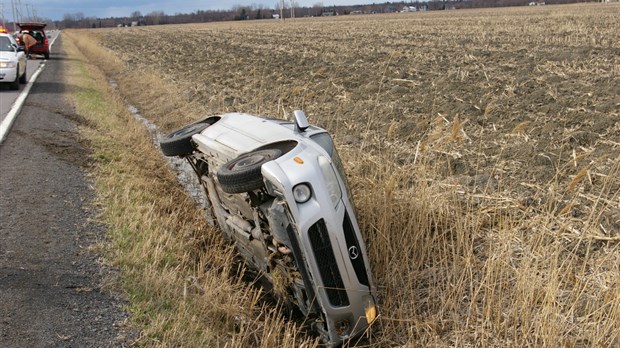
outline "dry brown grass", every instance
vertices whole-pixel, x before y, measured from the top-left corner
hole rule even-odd
[[[620,29],[618,5],[579,5],[384,16],[367,16],[273,22],[269,21],[85,31],[66,33],[90,60],[118,82],[120,93],[163,129],[170,129],[208,114],[238,111],[284,116],[298,108],[305,109],[313,120],[334,133],[345,161],[380,295],[381,315],[369,344],[375,346],[618,346],[620,342],[620,103]],[[215,332],[219,343],[240,346],[252,341],[290,347],[300,345],[294,326],[284,325],[277,315],[259,316],[254,293],[228,277],[215,278],[198,267],[212,256],[206,255],[167,269],[165,289],[186,284],[186,271],[207,284],[229,284],[231,292],[218,292],[225,304],[229,300],[246,309],[244,330],[212,324],[212,312],[200,311],[192,317],[172,316],[165,326],[157,320],[159,308],[138,316],[148,330],[156,330],[161,345],[196,345],[188,332]],[[134,212],[135,219],[143,215],[154,221],[148,228],[159,230],[177,252],[204,255],[204,244],[186,244],[183,230],[208,231],[190,203],[173,226],[168,215],[158,213],[159,203]],[[151,170],[133,168],[148,180],[128,191],[173,205],[185,199],[181,192],[151,188],[173,178],[152,177],[153,172],[166,172],[151,145],[126,155],[127,141],[114,156],[132,156],[130,162],[152,161]],[[200,307],[207,296],[178,297],[171,292],[175,308]],[[159,236],[136,251],[146,255],[163,243]],[[141,280],[145,286],[158,283],[158,271]],[[134,201],[118,201],[118,209],[133,209]],[[127,272],[144,266],[137,261],[128,263]],[[142,300],[148,303],[155,294],[149,291]],[[119,128],[119,135],[102,135],[117,138],[128,131]],[[129,184],[115,184],[115,191]]]

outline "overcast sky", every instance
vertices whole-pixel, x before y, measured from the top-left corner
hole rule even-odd
[[[3,5],[3,15],[8,21],[13,19],[11,4],[20,2],[22,16],[27,17],[35,12],[38,17],[60,20],[67,14],[81,13],[87,17],[119,17],[128,16],[135,11],[140,11],[143,15],[153,11],[162,11],[167,14],[188,13],[198,10],[228,10],[237,5],[244,5],[261,4],[268,8],[274,8],[279,0],[234,0],[230,1],[222,0],[95,0],[1,0]],[[345,5],[377,3],[381,0],[298,0],[296,2],[301,6],[311,6],[320,2],[326,6],[333,5]]]

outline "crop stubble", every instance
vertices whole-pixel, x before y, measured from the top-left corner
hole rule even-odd
[[[380,289],[383,316],[380,342],[436,344],[543,345],[617,345],[620,317],[619,249],[620,228],[620,6],[611,4],[502,9],[270,21],[235,22],[102,30],[91,32],[126,64],[127,76],[155,75],[177,92],[158,97],[175,105],[175,110],[139,97],[153,92],[137,81],[129,94],[159,126],[169,129],[205,115],[237,111],[285,117],[295,109],[305,109],[311,120],[332,131],[343,152]]]

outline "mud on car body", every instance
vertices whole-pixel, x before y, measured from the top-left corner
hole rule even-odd
[[[186,158],[192,166],[208,197],[214,219],[228,241],[232,242],[249,267],[259,272],[268,282],[277,296],[296,305],[328,346],[337,346],[365,332],[377,315],[375,288],[363,239],[360,233],[342,166],[331,137],[324,129],[309,124],[303,111],[294,111],[295,122],[235,113],[213,116],[186,126],[169,134],[160,141],[162,152],[168,156],[178,156]]]

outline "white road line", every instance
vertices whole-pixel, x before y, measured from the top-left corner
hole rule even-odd
[[[0,125],[0,144],[3,143],[11,128],[11,127],[22,108],[24,102],[29,93],[29,92],[37,78],[45,66],[45,63],[42,63],[31,77],[29,81],[18,97],[13,104],[5,119],[4,119]],[[49,48],[51,52],[51,49],[53,44],[59,35],[59,34],[54,37],[54,40],[49,44]]]

